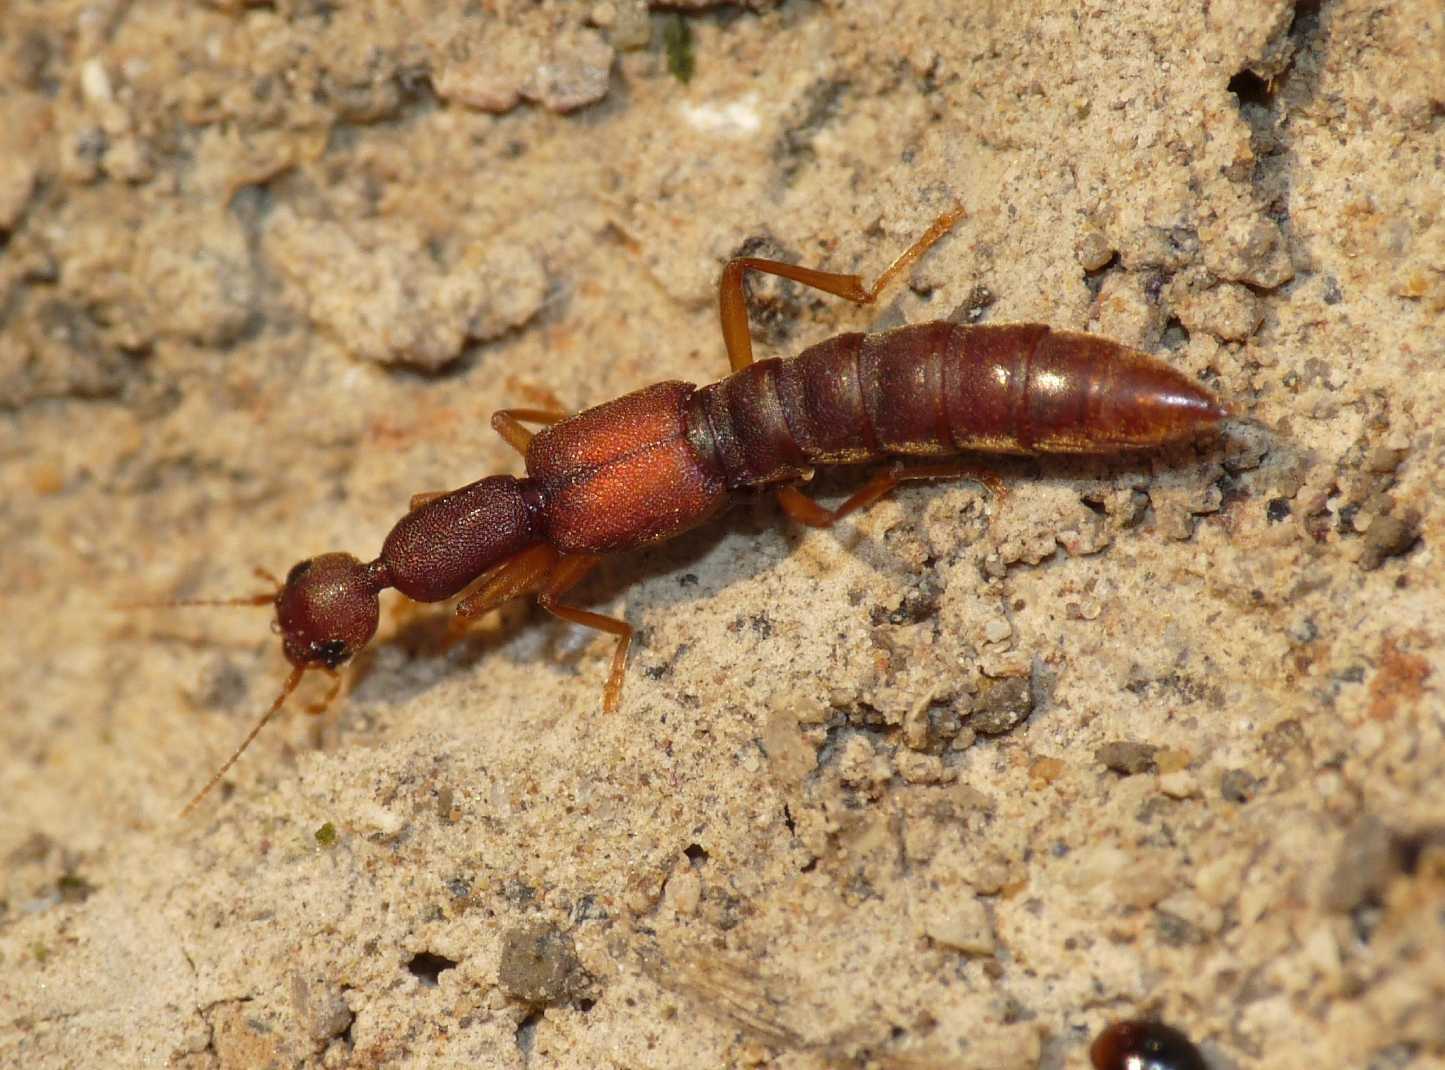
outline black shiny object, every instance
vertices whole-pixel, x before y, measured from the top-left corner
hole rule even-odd
[[[1094,1040],[1089,1055],[1096,1070],[1208,1070],[1202,1055],[1189,1039],[1180,1031],[1162,1023],[1143,1021],[1125,1021],[1111,1024]]]

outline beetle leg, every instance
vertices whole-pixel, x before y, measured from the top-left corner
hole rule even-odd
[[[538,423],[549,425],[565,419],[568,414],[560,411],[533,409],[504,409],[494,413],[491,419],[492,426],[507,443],[524,456],[534,433],[523,427],[522,422]]]
[[[1006,496],[1005,486],[997,476],[964,462],[906,467],[896,466],[876,476],[833,510],[820,505],[814,499],[792,486],[780,488],[775,492],[779,503],[790,518],[808,526],[826,528],[853,512],[873,504],[888,494],[902,481],[966,478],[981,484],[1000,500]]]
[[[560,555],[548,544],[541,544],[520,552],[483,574],[474,590],[457,604],[456,613],[459,618],[475,618],[512,599],[536,590],[557,564]]]
[[[555,600],[582,580],[600,561],[599,557],[591,555],[569,555],[561,558],[547,580],[538,597],[539,604],[550,613],[563,620],[617,636],[610,673],[604,688],[603,713],[613,713],[619,707],[624,678],[627,655],[634,630],[626,621],[560,603]]]
[[[747,257],[731,259],[725,267],[720,281],[719,304],[722,331],[732,370],[736,373],[751,364],[753,357],[746,302],[742,287],[744,271],[754,270],[783,277],[860,304],[873,303],[881,291],[899,275],[906,271],[965,214],[961,205],[956,205],[936,220],[928,230],[881,274],[871,287],[864,287],[861,276],[831,273],[774,260]]]
[[[303,707],[306,713],[318,716],[327,710],[340,692],[344,679],[343,673],[330,669],[322,668],[321,671],[331,678],[331,685],[326,693],[320,700],[310,703]]]

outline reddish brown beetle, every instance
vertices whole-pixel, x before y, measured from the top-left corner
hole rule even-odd
[[[1090,1047],[1090,1058],[1096,1070],[1207,1070],[1207,1064],[1198,1049],[1180,1030],[1159,1022],[1135,1020],[1117,1022],[1109,1026],[1098,1035]]]
[[[707,386],[665,381],[572,416],[546,409],[506,409],[493,415],[492,427],[525,458],[526,477],[491,476],[450,492],[417,495],[372,562],[332,552],[297,563],[274,592],[221,604],[274,604],[285,655],[294,667],[280,693],[237,750],[186,808],[196,805],[232,765],[310,669],[336,671],[372,639],[379,620],[379,592],[390,587],[422,603],[447,599],[476,584],[455,610],[462,618],[478,616],[516,597],[535,593],[541,606],[559,618],[617,636],[603,710],[618,707],[632,628],[626,622],[560,601],[607,554],[672,538],[718,514],[744,488],[773,487],[785,512],[798,522],[822,528],[885,495],[901,481],[974,474],[960,462],[888,468],[831,511],[796,489],[821,464],[856,464],[887,456],[941,457],[967,451],[1020,454],[1092,453],[1153,447],[1189,438],[1217,424],[1227,412],[1208,390],[1154,358],[1099,337],[1031,324],[967,326],[944,322],[923,323],[876,334],[847,333],[823,341],[790,360],[753,360],[742,280],[748,269],[774,274],[858,303],[870,303],[964,214],[957,208],[940,218],[867,289],[857,275],[834,274],[770,260],[739,258],[728,262],[720,283],[720,313],[733,374]],[[523,423],[549,425],[534,435]]]

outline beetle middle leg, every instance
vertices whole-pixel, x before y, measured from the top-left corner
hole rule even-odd
[[[459,619],[475,618],[517,597],[536,592],[539,605],[560,619],[614,635],[617,639],[611,669],[604,690],[604,712],[613,712],[619,707],[628,650],[634,630],[626,621],[561,603],[556,600],[579,583],[601,561],[598,556],[581,554],[561,555],[550,546],[543,544],[523,551],[495,568],[483,577],[476,589],[458,604],[456,612]]]
[[[563,557],[549,576],[538,598],[539,605],[560,619],[614,635],[617,639],[610,672],[604,688],[603,713],[613,713],[619,707],[625,672],[627,656],[634,630],[628,623],[623,620],[556,602],[557,598],[580,582],[599,562],[601,558],[591,555],[569,555]]]
[[[456,607],[457,617],[465,619],[478,617],[512,599],[538,590],[560,561],[560,555],[550,545],[541,544],[525,550],[506,560],[483,575],[472,592],[463,597]]]
[[[1003,498],[1006,493],[1004,485],[998,477],[966,462],[957,462],[909,467],[896,466],[876,476],[834,509],[828,509],[795,487],[783,487],[776,491],[777,500],[791,519],[812,527],[827,528],[851,513],[875,503],[904,481],[965,478],[979,482],[998,498]]]
[[[864,287],[861,276],[827,272],[779,261],[748,257],[731,259],[724,269],[720,284],[719,305],[722,331],[732,370],[736,373],[751,364],[753,357],[746,302],[742,287],[744,271],[754,270],[783,277],[860,304],[872,304],[881,291],[898,276],[909,269],[927,250],[949,231],[965,213],[960,204],[940,216],[918,240],[895,259],[870,287]]]

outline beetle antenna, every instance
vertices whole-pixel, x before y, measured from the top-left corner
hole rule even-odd
[[[280,692],[264,715],[259,719],[236,750],[217,771],[206,784],[186,805],[177,816],[184,819],[202,801],[236,762],[261,730],[280,709],[287,698],[295,690],[306,670],[305,665],[298,665],[291,671]]]
[[[119,610],[150,609],[175,607],[264,606],[273,604],[284,584],[265,568],[256,567],[253,571],[258,577],[273,584],[273,591],[225,599],[192,599],[146,600],[117,603],[114,607]]]
[[[275,601],[275,592],[224,599],[195,599],[152,601],[148,600],[116,603],[115,608],[120,610],[153,609],[176,607],[223,607],[232,606],[255,607],[270,605]]]

